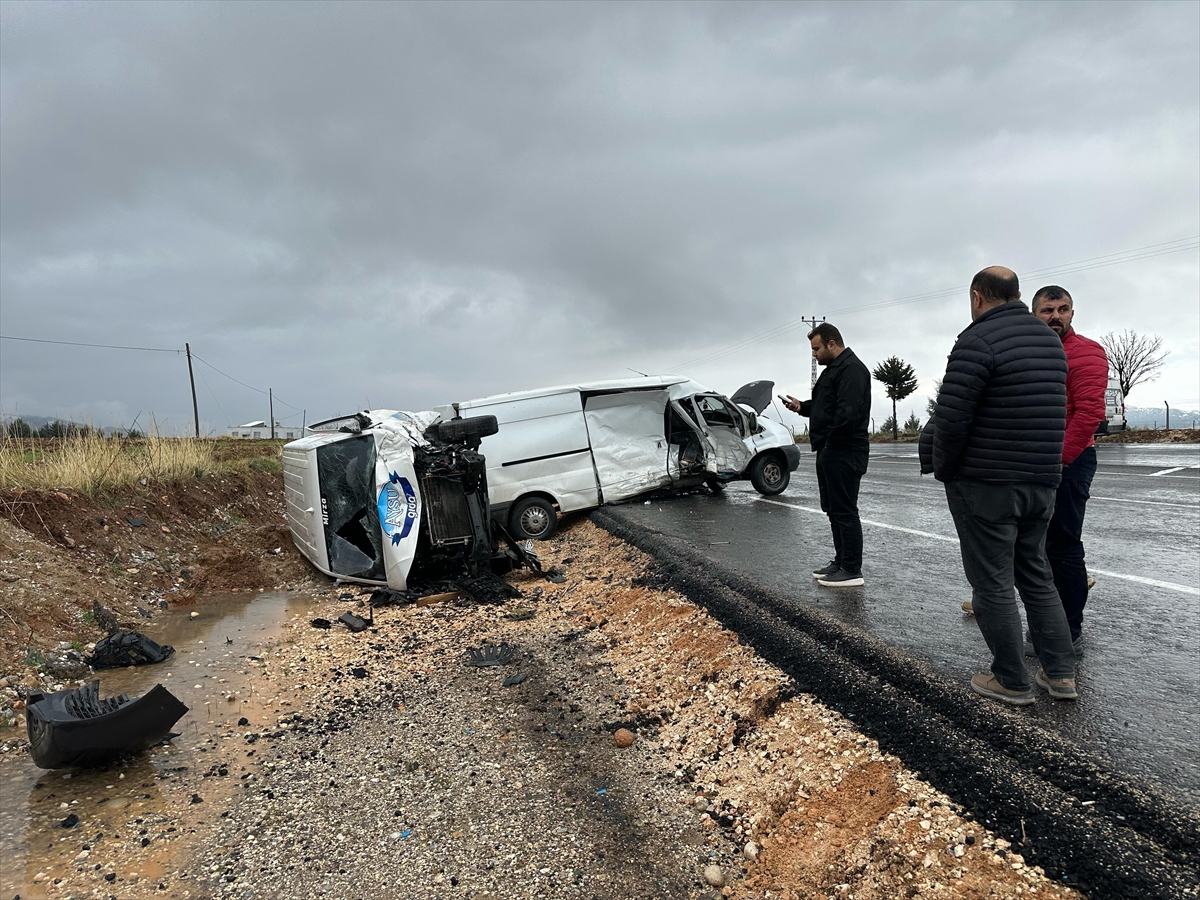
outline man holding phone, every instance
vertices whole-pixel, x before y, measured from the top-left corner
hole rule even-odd
[[[802,401],[789,395],[781,399],[786,408],[810,419],[810,448],[817,454],[816,467],[821,508],[829,517],[836,555],[829,564],[812,572],[820,585],[831,587],[863,586],[862,563],[862,529],[857,506],[860,481],[868,466],[871,378],[869,370],[845,344],[839,330],[830,323],[821,323],[808,334],[812,355],[824,370],[814,386],[812,400]]]

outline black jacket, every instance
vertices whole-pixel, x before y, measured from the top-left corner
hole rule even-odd
[[[824,448],[869,451],[868,430],[871,399],[871,377],[869,371],[850,348],[846,348],[823,370],[814,387],[812,399],[801,403],[800,414],[810,418],[809,432],[811,449],[815,452]]]
[[[961,478],[1003,483],[1032,483],[1056,486],[1061,478],[1061,458],[1065,427],[1067,362],[1061,339],[1017,300],[994,307],[978,317],[959,336],[950,355],[934,415],[932,471],[940,482]]]

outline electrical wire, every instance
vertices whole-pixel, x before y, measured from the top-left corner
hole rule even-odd
[[[153,352],[183,353],[183,350],[168,348],[154,348],[98,344],[42,339],[4,335],[0,335],[0,339],[8,340],[86,347]]]

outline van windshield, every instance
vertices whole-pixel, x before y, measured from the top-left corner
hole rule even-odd
[[[382,550],[382,536],[374,490],[375,448],[374,437],[369,435],[325,445],[317,449],[317,463],[323,522],[330,570],[340,575],[371,580],[386,579]]]

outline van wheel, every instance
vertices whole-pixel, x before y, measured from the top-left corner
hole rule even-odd
[[[790,474],[782,457],[775,453],[764,453],[754,459],[749,470],[750,479],[754,488],[761,494],[768,496],[778,495],[786,489],[790,481]]]
[[[443,421],[437,425],[437,434],[440,440],[449,443],[475,443],[488,436],[496,434],[498,430],[498,424],[495,416],[489,415]]]
[[[543,497],[533,496],[524,499],[515,504],[510,514],[510,532],[518,539],[527,539],[542,540],[548,538],[555,532],[557,525],[557,513],[552,503]]]

